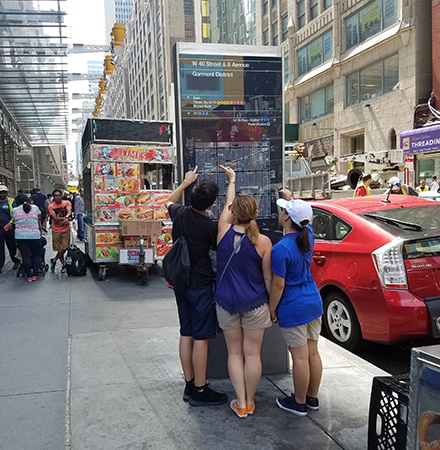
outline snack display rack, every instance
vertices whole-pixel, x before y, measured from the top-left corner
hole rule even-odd
[[[121,264],[137,266],[142,284],[147,284],[149,267],[163,257],[171,246],[171,223],[164,203],[172,191],[175,159],[175,150],[170,142],[164,142],[163,135],[164,126],[172,127],[163,123],[147,122],[139,124],[135,122],[135,126],[144,125],[158,130],[156,143],[151,132],[153,140],[148,142],[105,141],[102,136],[96,140],[93,135],[83,145],[83,175],[85,206],[85,249],[92,262],[99,265],[98,278],[103,281],[106,277],[108,263],[119,263],[121,250],[129,248],[130,257],[127,262],[126,250]],[[145,235],[145,227],[135,225],[143,223],[160,223],[160,227],[154,225],[154,235]],[[121,221],[132,222],[130,236],[122,232]],[[104,121],[107,129],[111,120],[99,119]],[[136,263],[136,250],[142,254]],[[118,120],[116,126],[125,125],[123,121]],[[133,121],[126,121],[128,127],[133,126]],[[170,135],[166,140],[172,140]]]

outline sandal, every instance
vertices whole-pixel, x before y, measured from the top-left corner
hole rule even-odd
[[[246,406],[245,408],[239,408],[238,406],[238,402],[236,399],[232,399],[230,403],[230,407],[239,418],[246,418],[248,414]]]

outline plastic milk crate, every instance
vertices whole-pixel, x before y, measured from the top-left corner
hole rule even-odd
[[[368,438],[368,450],[406,450],[409,396],[409,374],[402,375],[378,377],[374,377],[371,394],[369,415]]]

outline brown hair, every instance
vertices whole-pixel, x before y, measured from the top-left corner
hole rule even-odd
[[[372,178],[371,174],[368,174],[362,177],[362,181],[365,182],[371,179],[372,179]]]
[[[258,240],[259,232],[258,226],[255,220],[258,211],[257,204],[256,200],[250,195],[246,194],[240,194],[236,196],[231,206],[231,211],[234,215],[237,221],[237,224],[247,224],[245,231],[245,233],[251,243],[255,246]]]

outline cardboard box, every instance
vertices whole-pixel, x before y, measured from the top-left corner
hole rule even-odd
[[[139,257],[140,249],[119,249],[119,264],[139,264]],[[145,258],[145,263],[150,264],[154,264],[154,248],[144,248]]]
[[[162,227],[163,225],[161,221],[139,220],[120,220],[121,232],[122,236],[149,236],[160,235],[162,232]]]
[[[124,237],[124,248],[134,248],[139,249],[140,247],[140,239],[137,237]],[[144,248],[151,247],[152,247],[152,240],[150,236],[144,238]]]

